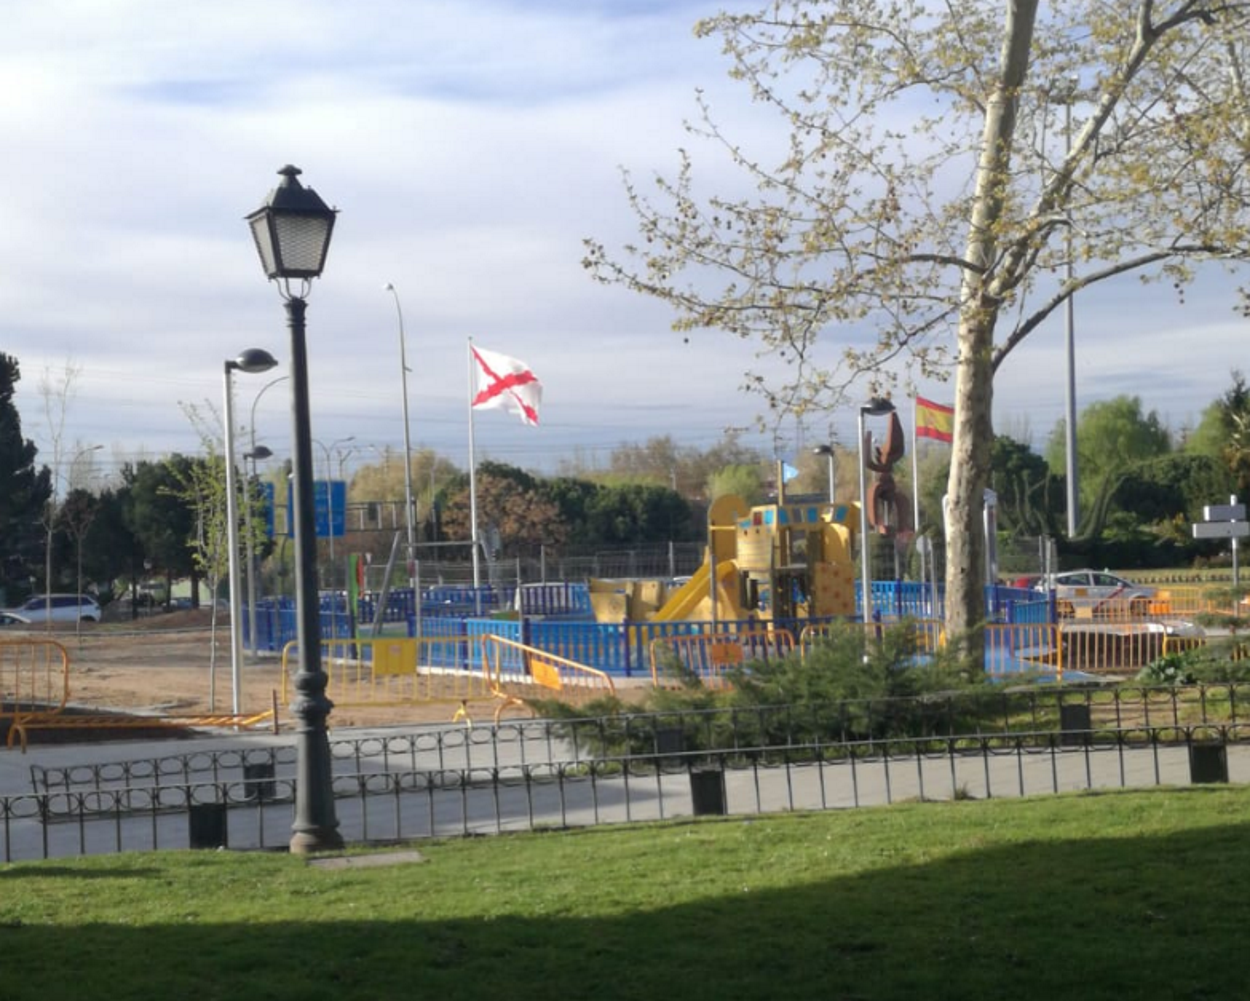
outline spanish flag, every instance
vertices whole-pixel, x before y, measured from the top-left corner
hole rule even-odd
[[[953,407],[935,403],[918,396],[915,399],[915,438],[929,438],[948,443],[953,442],[954,412]]]

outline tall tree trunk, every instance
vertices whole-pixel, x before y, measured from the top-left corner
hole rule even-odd
[[[999,78],[987,107],[966,254],[958,344],[953,451],[947,496],[946,630],[949,640],[968,643],[968,651],[977,652],[985,615],[984,586],[985,581],[984,492],[988,486],[992,440],[992,347],[1000,300],[992,268],[996,252],[996,229],[1002,213],[1002,193],[1008,186],[1019,94],[1027,76],[1029,54],[1038,5],[1037,0],[1008,0]]]

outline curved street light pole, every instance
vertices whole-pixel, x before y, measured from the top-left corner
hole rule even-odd
[[[406,534],[406,565],[410,588],[412,588],[415,596],[416,585],[415,576],[415,551],[413,497],[411,462],[411,450],[408,391],[405,335],[402,310],[398,294],[394,284],[388,282],[384,289],[392,293],[397,313],[400,351],[404,457],[405,518]],[[416,601],[417,608],[420,609],[420,602]]]
[[[251,450],[255,451],[257,447],[256,442],[256,411],[257,405],[268,389],[280,382],[290,379],[290,375],[282,375],[271,380],[262,387],[257,393],[252,402],[250,413],[250,437],[249,441]]]
[[[52,559],[53,535],[57,516],[58,498],[58,490],[61,473],[60,465],[65,461],[58,456],[54,461],[51,493],[46,503],[45,546],[45,578],[44,582],[45,600],[45,630],[50,632],[52,624],[52,594],[54,590],[52,580]],[[94,445],[79,450],[69,461],[69,474],[68,479],[72,479],[74,466],[83,455],[101,449],[104,445]]]
[[[251,654],[254,660],[258,654],[258,629],[256,580],[257,570],[253,534],[251,530],[251,483],[257,478],[257,461],[271,458],[273,454],[269,447],[256,444],[256,407],[266,391],[278,383],[289,379],[289,375],[283,375],[269,381],[258,391],[251,404],[249,424],[249,450],[243,458],[252,460],[252,477],[244,494],[245,508],[244,523],[249,526],[246,539],[248,617]]]
[[[244,469],[247,479],[243,493],[244,501],[244,514],[246,562],[246,591],[247,595],[250,651],[254,660],[258,653],[257,625],[256,558],[254,547],[254,530],[251,505],[252,493],[257,476],[257,464],[259,460],[271,458],[273,453],[266,445],[254,446],[243,455],[245,462]],[[251,461],[251,474],[247,475],[247,460]]]
[[[239,566],[239,532],[237,471],[235,465],[233,396],[233,372],[240,371],[250,374],[258,374],[272,369],[277,363],[270,353],[261,349],[252,348],[244,351],[235,358],[224,362],[223,369],[224,397],[224,433],[226,489],[227,545],[230,627],[232,713],[238,715],[241,711],[242,621],[242,599]],[[251,527],[249,523],[247,534],[250,541]]]

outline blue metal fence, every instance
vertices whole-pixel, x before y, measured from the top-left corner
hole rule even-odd
[[[440,645],[429,652],[446,667],[459,667],[480,662],[480,636],[490,633],[533,646],[620,677],[644,676],[650,671],[650,644],[657,638],[760,629],[756,620],[601,623],[594,621],[586,584],[524,585],[520,591],[522,610],[520,618],[504,618],[501,613],[516,606],[516,587],[433,587],[423,594],[419,636],[431,639],[463,639],[463,646]],[[942,593],[939,587],[937,616],[932,610],[932,589],[915,582],[872,582],[875,618],[940,618]],[[1050,603],[1032,590],[996,586],[985,589],[990,620],[1002,623],[1037,624],[1053,621]],[[297,636],[294,600],[278,597],[257,604],[257,649],[276,653]],[[342,592],[323,595],[321,631],[325,639],[351,639],[353,623]],[[409,588],[388,594],[383,622],[405,622],[407,636],[417,637],[416,598]],[[359,600],[356,623],[357,630],[373,622],[377,596],[368,593]],[[829,619],[806,619],[799,622],[773,622],[774,627],[791,629],[797,637],[804,626],[825,623]],[[251,646],[248,616],[244,617],[244,642]]]

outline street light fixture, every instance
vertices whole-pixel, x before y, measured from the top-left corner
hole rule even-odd
[[[264,445],[254,445],[254,425],[252,431],[252,448],[243,455],[246,473],[246,464],[249,459],[253,465],[244,490],[244,513],[246,562],[246,585],[248,608],[250,651],[253,658],[258,655],[257,623],[257,614],[256,573],[251,504],[253,485],[257,475],[257,462],[271,458],[273,454],[271,449]]]
[[[827,444],[823,444],[813,449],[813,454],[826,456],[828,464],[828,499],[831,506],[835,501],[835,450],[833,445]]]
[[[290,850],[297,855],[343,847],[335,812],[326,721],[333,707],[325,692],[328,679],[322,667],[319,599],[317,581],[312,445],[305,331],[306,298],[313,279],[321,275],[337,214],[311,189],[304,188],[298,180],[299,169],[288,165],[278,172],[283,179],[260,208],[247,216],[266,277],[277,282],[285,303],[292,346],[291,358],[297,626],[299,666],[294,682],[297,693],[291,708],[298,720],[296,800]],[[292,291],[291,280],[299,280],[297,292]]]
[[[242,616],[242,600],[239,569],[239,535],[237,471],[235,465],[233,398],[233,372],[240,371],[249,374],[259,374],[270,370],[278,364],[275,358],[263,349],[251,348],[244,351],[234,359],[224,361],[223,370],[224,398],[227,546],[229,589],[232,711],[236,715],[241,712]],[[249,510],[249,522],[247,529],[250,553],[251,527]]]
[[[859,468],[860,532],[861,565],[862,617],[865,624],[872,622],[872,581],[869,546],[869,522],[867,505],[865,416],[885,416],[894,412],[895,406],[889,399],[875,397],[858,409]]]
[[[411,462],[411,448],[407,378],[406,349],[402,310],[398,294],[393,283],[386,283],[385,290],[391,292],[394,299],[397,313],[400,351],[403,429],[404,435],[404,482],[405,494],[406,556],[406,567],[410,586],[415,594],[416,587],[415,574],[415,545],[413,521],[413,496]],[[417,600],[416,605],[419,610],[420,604]]]

